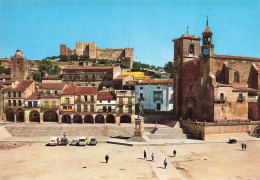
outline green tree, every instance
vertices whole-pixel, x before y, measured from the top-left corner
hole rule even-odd
[[[52,61],[49,59],[43,59],[39,64],[38,66],[39,70],[38,72],[34,74],[33,78],[37,81],[41,81],[44,75],[44,73],[51,74],[59,74],[60,70],[61,71],[60,67],[57,66],[59,65],[54,65]]]
[[[169,73],[173,73],[174,68],[173,63],[174,62],[169,61],[169,62],[165,64],[164,69],[165,72]]]

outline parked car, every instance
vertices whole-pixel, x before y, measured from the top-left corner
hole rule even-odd
[[[87,137],[81,137],[80,139],[79,137],[78,144],[80,146],[86,146],[87,144]]]
[[[55,146],[57,146],[59,143],[59,137],[51,137],[49,140],[49,141],[48,145]]]
[[[78,144],[78,140],[72,140],[70,144],[72,146],[77,146]]]
[[[229,143],[232,144],[238,143],[237,142],[237,140],[235,139],[229,139]]]
[[[67,138],[66,137],[62,137],[61,139],[60,137],[59,145],[67,145],[69,142]]]
[[[97,143],[96,139],[95,138],[91,138],[90,142],[89,140],[89,145],[96,145]]]

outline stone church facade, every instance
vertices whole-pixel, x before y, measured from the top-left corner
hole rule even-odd
[[[184,119],[213,122],[222,121],[236,121],[259,120],[259,102],[258,97],[260,85],[259,72],[260,74],[260,58],[223,55],[214,54],[213,34],[208,25],[208,21],[205,29],[202,33],[202,38],[191,35],[187,33],[178,38],[173,40],[174,44],[174,69],[175,73],[174,80],[174,89],[175,93],[174,100],[175,113]],[[202,40],[202,46],[200,46],[200,41]]]

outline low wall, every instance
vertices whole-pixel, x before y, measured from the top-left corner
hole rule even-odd
[[[181,126],[185,128],[187,132],[185,133],[189,134],[188,138],[203,139],[201,140],[219,139],[228,138],[228,137],[232,138],[232,136],[238,137],[239,136],[244,136],[248,135],[249,132],[253,132],[255,128],[256,127],[260,125],[260,122],[237,123],[217,124],[211,124],[213,123],[208,124],[185,121],[181,121]]]

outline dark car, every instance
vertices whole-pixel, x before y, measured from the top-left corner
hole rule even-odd
[[[67,145],[69,142],[67,138],[64,137],[60,139],[59,145]]]
[[[96,145],[97,143],[96,139],[95,138],[91,138],[90,143],[89,141],[89,145]]]
[[[229,139],[229,143],[232,144],[238,143],[237,142],[237,140],[235,139]]]

